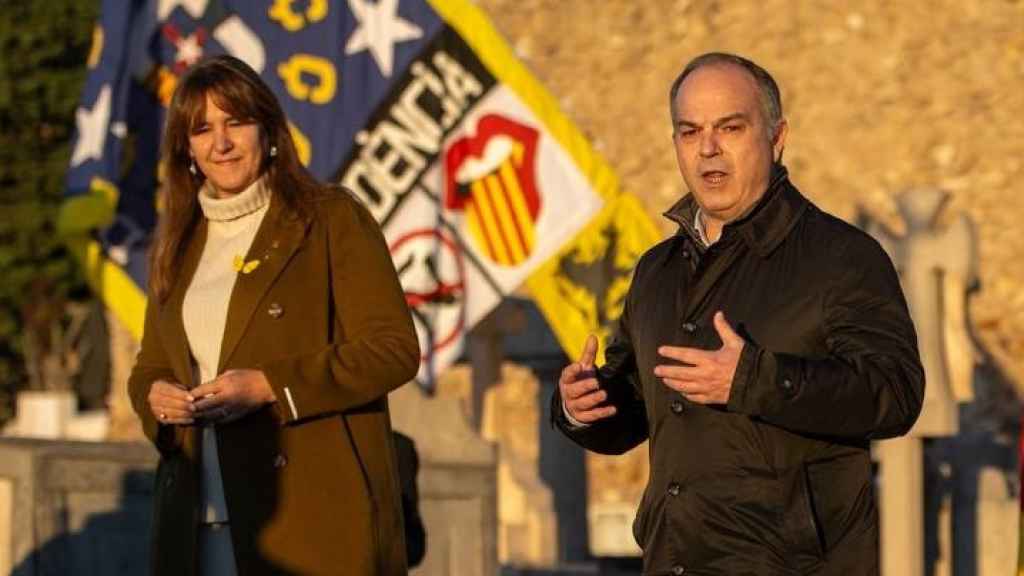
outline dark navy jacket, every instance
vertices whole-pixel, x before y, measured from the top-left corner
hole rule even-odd
[[[792,186],[784,168],[778,166],[766,194],[746,217],[725,226],[719,241],[704,249],[693,226],[697,205],[689,195],[665,214],[680,225],[680,233],[650,249],[638,263],[616,335],[608,345],[599,380],[618,410],[615,416],[584,428],[574,428],[565,420],[557,390],[552,403],[553,420],[570,438],[587,449],[606,454],[620,454],[649,439],[651,475],[634,524],[634,535],[644,551],[644,574],[729,575],[857,575],[878,573],[877,517],[868,441],[902,435],[912,428],[921,408],[925,383],[915,333],[894,267],[878,243],[864,232],[818,209]],[[720,309],[745,342],[727,405],[709,406],[690,403],[653,374],[659,344],[713,349],[722,346],[711,318]]]

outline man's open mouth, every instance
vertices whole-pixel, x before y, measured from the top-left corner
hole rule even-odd
[[[723,183],[728,176],[726,172],[714,170],[702,172],[701,176],[704,181],[709,184],[714,185]]]

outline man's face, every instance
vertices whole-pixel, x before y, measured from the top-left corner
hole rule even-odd
[[[673,140],[680,172],[706,218],[725,223],[742,216],[764,193],[768,184],[773,158],[781,153],[786,131],[785,122],[773,129],[767,126],[756,81],[742,67],[726,64],[704,66],[691,73],[682,84],[676,96]]]

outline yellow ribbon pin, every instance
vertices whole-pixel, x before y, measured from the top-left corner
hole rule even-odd
[[[240,272],[243,274],[248,274],[255,270],[260,265],[260,260],[257,259],[246,262],[241,255],[235,255],[233,263],[233,268],[236,272]]]

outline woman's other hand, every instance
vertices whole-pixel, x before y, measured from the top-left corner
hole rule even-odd
[[[159,379],[152,382],[147,399],[150,409],[156,419],[162,424],[171,424],[188,425],[193,423],[195,418],[193,401],[194,397],[178,382]]]
[[[275,394],[262,370],[240,369],[227,371],[215,379],[200,385],[191,391],[192,396],[197,399],[194,403],[195,417],[214,422],[223,423],[234,421],[265,405],[276,401]]]

